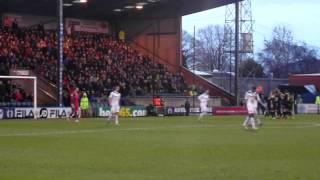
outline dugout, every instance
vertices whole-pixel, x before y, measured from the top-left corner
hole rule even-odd
[[[290,75],[289,78],[289,82],[291,85],[302,86],[313,84],[317,89],[318,92],[320,92],[320,73],[316,74],[298,74]]]
[[[63,14],[64,18],[74,18],[88,20],[102,21],[107,23],[103,25],[107,30],[109,34],[115,37],[121,37],[137,50],[142,53],[150,56],[154,62],[159,62],[172,72],[181,73],[189,84],[193,84],[204,89],[210,89],[211,95],[222,97],[226,102],[234,100],[234,96],[212,83],[182,67],[182,53],[181,49],[182,27],[182,16],[183,16],[226,5],[234,2],[237,0],[140,0],[87,0],[87,3],[76,3],[81,1],[64,0]],[[0,0],[0,10],[3,22],[9,23],[17,19],[18,26],[35,26],[40,23],[47,28],[57,28],[57,1],[41,0],[35,0],[31,1],[23,0]]]

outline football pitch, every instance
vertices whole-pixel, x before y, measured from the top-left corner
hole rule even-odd
[[[117,180],[143,180],[147,179],[158,180],[206,180],[303,180],[320,180],[320,116],[314,115],[297,116],[294,120],[276,120],[261,118],[265,124],[257,131],[245,130],[241,127],[244,116],[222,117],[205,117],[202,123],[197,122],[196,117],[153,117],[120,119],[121,126],[117,127],[112,124],[107,125],[103,118],[82,119],[80,123],[71,123],[64,120],[6,120],[0,121],[0,180]]]

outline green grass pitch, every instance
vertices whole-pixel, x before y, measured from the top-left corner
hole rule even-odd
[[[241,127],[244,117],[205,117],[202,123],[198,123],[195,117],[155,117],[124,119],[120,119],[121,126],[107,125],[103,119],[82,119],[80,123],[71,123],[64,120],[6,120],[0,121],[0,180],[129,180],[207,180],[320,180],[320,116],[314,115],[298,116],[293,120],[285,120],[281,121],[262,118],[264,125],[257,131],[245,130]]]

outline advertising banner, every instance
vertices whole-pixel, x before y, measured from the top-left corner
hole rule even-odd
[[[201,113],[201,112],[200,108],[190,108],[190,114],[193,115],[197,115]],[[208,109],[210,109],[209,107]]]
[[[247,109],[244,107],[213,107],[212,114],[215,115],[247,115]]]
[[[13,118],[14,116],[14,108],[0,108],[0,119],[6,119]]]
[[[86,20],[71,18],[67,18],[65,21],[67,31],[70,31],[71,34],[73,30],[74,31],[86,32],[95,33],[102,33],[106,34],[109,33],[109,26],[108,22],[102,21],[98,21]]]
[[[71,108],[65,107],[67,108],[52,107],[48,108],[44,107],[38,107],[35,113],[33,108],[0,108],[0,119],[17,119],[22,118],[26,119],[29,118],[33,118],[35,114],[36,114],[38,118],[64,118],[68,117],[71,112]]]
[[[14,74],[12,75],[23,76],[30,76],[31,75],[30,70],[20,69],[14,69],[9,71],[11,71],[10,74],[11,72],[10,76],[11,75]]]
[[[4,14],[2,18],[2,22],[3,26],[10,27],[11,27],[13,22],[15,22],[19,25],[20,24],[22,20],[22,16],[18,15],[10,14]]]
[[[186,113],[186,109],[183,107],[166,107],[165,111],[165,115],[170,116],[184,116]],[[190,108],[190,115],[199,115],[200,113],[200,108],[196,108],[198,107],[194,108]],[[212,114],[212,108],[208,108],[207,111],[208,114]]]
[[[2,20],[3,26],[10,27],[11,27],[13,22],[15,22],[18,26],[19,27],[29,27],[34,26],[40,24],[45,28],[43,29],[48,29],[55,30],[57,26],[56,19],[56,17],[52,16],[43,16],[24,14],[7,13],[3,13],[5,14],[2,14]]]
[[[166,107],[165,110],[165,115],[168,116],[173,116],[174,114],[174,107]]]
[[[71,113],[71,108],[62,108],[56,107],[58,108],[39,108],[39,117],[42,118],[64,118],[68,117]]]
[[[185,115],[186,111],[184,107],[166,107],[165,110],[165,115],[168,116],[181,116]]]
[[[299,114],[316,114],[318,111],[318,105],[314,104],[298,104],[298,105],[297,109]]]
[[[147,115],[147,111],[145,107],[141,106],[130,106],[126,107],[121,107],[120,109],[119,116],[122,117],[143,117]],[[97,113],[99,117],[108,117],[110,114],[111,113],[110,108],[109,106],[99,106],[101,107],[97,107],[97,109],[98,113]]]

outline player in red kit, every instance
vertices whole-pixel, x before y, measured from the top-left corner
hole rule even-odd
[[[70,89],[70,102],[72,111],[70,115],[70,118],[75,118],[75,122],[79,122],[79,89],[77,88],[73,89]]]
[[[70,101],[69,100],[71,108],[71,114],[70,112],[68,119],[67,117],[67,121],[71,121],[69,120],[74,116],[75,110],[74,112],[74,107],[72,102],[74,101],[73,94],[74,89],[71,85],[71,87],[68,87],[68,90]]]
[[[74,119],[75,117],[75,122],[79,122],[79,90],[80,89],[76,88],[73,93],[73,101],[72,103],[74,107],[74,113],[75,111]]]

